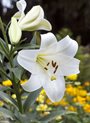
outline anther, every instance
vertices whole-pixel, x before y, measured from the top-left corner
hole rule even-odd
[[[45,67],[44,68],[45,70],[49,70]]]
[[[58,68],[58,64],[55,68],[55,69],[53,73],[55,74]]]
[[[49,61],[47,64],[47,67],[50,63]]]
[[[55,67],[56,65],[56,61],[55,63],[52,59],[52,66]]]

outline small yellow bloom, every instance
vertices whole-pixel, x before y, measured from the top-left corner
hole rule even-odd
[[[4,106],[4,102],[2,101],[0,101],[0,107]]]
[[[65,99],[64,97],[59,103],[59,105],[63,106],[67,106],[68,104],[68,103]]]
[[[66,78],[70,80],[74,80],[73,81],[77,80],[78,76],[77,74],[72,74],[66,77]]]
[[[78,97],[73,98],[73,102],[78,103],[82,105],[86,103],[86,98],[80,96],[76,96]]]
[[[41,95],[46,96],[46,93],[44,89],[42,89],[42,91],[40,93]]]
[[[85,90],[78,90],[78,95],[81,96],[87,96],[87,91]]]
[[[46,96],[40,95],[39,95],[37,99],[35,100],[40,103],[44,103],[45,97]]]
[[[36,109],[38,111],[47,111],[48,109],[48,105],[44,104],[39,104]]]
[[[16,94],[12,94],[12,98],[15,99],[16,99]]]
[[[50,114],[50,112],[49,111],[45,111],[43,114],[43,116],[46,116]]]
[[[90,95],[87,95],[86,98],[87,101],[90,101]]]
[[[25,80],[21,80],[20,83],[21,84],[23,84],[28,81],[26,78]]]
[[[77,94],[78,89],[77,88],[72,86],[68,86],[66,89],[66,93],[72,96],[76,96]]]
[[[69,106],[67,110],[72,111],[77,111],[77,108],[73,106]]]
[[[88,81],[84,83],[84,86],[90,86],[90,81],[89,83]]]
[[[46,104],[51,105],[52,105],[52,103],[48,97],[46,100]]]
[[[90,113],[90,104],[85,104],[83,107],[84,111],[88,113]]]
[[[2,82],[2,85],[5,86],[12,86],[12,82],[10,80],[6,80]]]

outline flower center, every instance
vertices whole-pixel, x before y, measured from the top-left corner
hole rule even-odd
[[[52,60],[49,60],[44,57],[47,55],[43,54],[38,54],[36,58],[36,62],[39,63],[40,67],[41,65],[46,72],[47,70],[47,72],[50,77],[50,79],[51,81],[56,80],[56,76],[55,73],[56,73],[58,69],[58,65],[56,61]]]

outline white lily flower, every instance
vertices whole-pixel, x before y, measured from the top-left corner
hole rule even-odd
[[[25,15],[24,11],[26,7],[26,5],[27,5],[25,0],[21,0],[16,3],[16,4],[19,11],[20,12],[18,12],[13,16],[16,17],[18,20],[19,18],[18,22],[19,26],[20,26],[21,30],[28,31],[41,30],[45,30],[50,31],[52,28],[50,22],[45,19],[44,18],[44,12],[41,6],[38,5],[33,7],[29,12]]]
[[[21,50],[18,55],[17,58],[18,63],[27,70],[32,73],[30,78],[26,83],[22,84],[23,89],[30,92],[34,91],[42,87],[45,89],[47,95],[53,102],[58,101],[63,97],[65,90],[65,83],[64,76],[67,76],[71,74],[78,74],[79,72],[79,60],[75,58],[73,58],[75,55],[78,49],[78,45],[76,41],[72,40],[69,36],[67,36],[63,39],[61,41],[57,42],[56,38],[52,33],[49,33],[41,35],[41,44],[40,49],[36,50]]]

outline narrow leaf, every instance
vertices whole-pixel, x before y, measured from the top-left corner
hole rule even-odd
[[[15,107],[16,108],[17,108],[17,104],[16,101],[7,94],[1,91],[0,92],[0,98],[4,100],[5,102],[9,103]]]
[[[0,107],[0,114],[5,118],[9,118],[13,120],[14,118],[14,114],[9,110],[2,107]]]
[[[26,100],[24,104],[24,108],[25,112],[29,110],[30,106],[34,103],[40,92],[42,88],[39,89],[35,91],[30,93]]]

